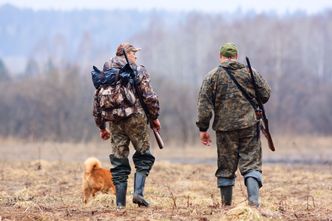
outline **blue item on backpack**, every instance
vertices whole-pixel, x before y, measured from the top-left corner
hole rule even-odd
[[[98,67],[93,66],[93,70],[91,71],[91,75],[94,86],[97,90],[101,85],[107,85],[114,86],[119,79],[120,79],[119,75],[120,69],[116,68],[112,68],[105,71],[102,71],[97,68]]]

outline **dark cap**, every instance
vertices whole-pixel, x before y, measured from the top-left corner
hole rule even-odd
[[[117,48],[116,52],[116,56],[122,56],[123,54],[123,49],[125,49],[126,53],[132,52],[136,52],[140,50],[141,50],[141,48],[137,48],[132,45],[128,43],[121,43]]]
[[[238,51],[237,46],[233,43],[225,43],[220,49],[220,55],[225,56],[223,57],[231,58],[235,57],[238,53]]]

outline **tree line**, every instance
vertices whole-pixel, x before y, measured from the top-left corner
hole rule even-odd
[[[196,101],[201,81],[208,71],[218,65],[219,48],[222,43],[231,41],[239,45],[240,61],[244,63],[244,56],[251,58],[252,66],[260,72],[272,87],[272,96],[266,107],[270,120],[272,133],[277,134],[288,133],[332,135],[332,117],[330,113],[332,108],[332,84],[330,58],[332,47],[329,41],[332,37],[332,12],[329,11],[315,15],[295,14],[281,17],[271,16],[266,14],[256,15],[248,15],[242,18],[229,20],[221,14],[190,13],[176,23],[170,24],[166,23],[165,18],[152,14],[147,27],[123,40],[143,48],[138,54],[139,61],[146,67],[151,76],[152,84],[160,99],[162,132],[165,140],[189,144],[197,142],[196,113]],[[32,56],[28,60],[23,74],[10,73],[0,57],[0,124],[0,136],[5,137],[30,138],[45,140],[56,140],[85,141],[99,138],[92,117],[92,102],[94,90],[89,73],[92,65],[100,66],[115,53],[98,48],[97,55],[92,47],[85,48],[83,43],[80,53],[81,60],[56,62],[57,56],[49,53],[47,62],[41,62]],[[95,30],[88,35],[99,35]]]

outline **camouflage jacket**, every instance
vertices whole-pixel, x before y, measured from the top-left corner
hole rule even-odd
[[[138,73],[138,87],[142,95],[144,101],[147,107],[150,114],[151,120],[157,119],[159,115],[159,102],[158,97],[152,88],[150,84],[150,77],[145,67],[141,65],[137,65],[131,64],[132,68],[136,68]],[[103,129],[107,126],[105,125],[106,121],[104,116],[107,115],[106,111],[101,110],[98,97],[100,91],[98,88],[95,92],[95,95],[93,107],[93,115],[95,119],[96,125],[101,129]],[[123,57],[116,56],[109,61],[105,63],[103,69],[106,70],[112,68],[121,68],[127,63]],[[135,92],[136,101],[134,106],[130,107],[129,113],[139,113],[144,114],[144,112],[139,101],[138,97]]]
[[[199,93],[198,102],[198,119],[196,124],[200,131],[207,131],[209,127],[211,117],[214,112],[214,119],[212,127],[214,131],[228,131],[250,127],[259,121],[257,121],[254,109],[246,98],[244,97],[239,89],[228,75],[224,68],[228,68],[241,86],[245,89],[250,96],[254,97],[255,95],[252,79],[248,69],[242,64],[236,61],[229,61],[221,63],[217,68],[210,71],[204,79]],[[271,89],[267,82],[263,79],[259,73],[253,70],[258,91],[263,103],[266,103],[270,97]]]

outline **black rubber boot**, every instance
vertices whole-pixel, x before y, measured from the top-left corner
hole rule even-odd
[[[126,197],[127,187],[127,183],[120,183],[115,186],[116,190],[116,205],[118,210],[124,209],[126,206]]]
[[[249,206],[252,206],[259,207],[259,185],[256,179],[252,177],[248,177],[246,180],[247,191],[248,195],[248,202]]]
[[[143,195],[145,182],[146,176],[145,174],[140,172],[136,172],[135,175],[134,186],[133,203],[138,204],[138,206],[142,206],[147,207],[149,206],[149,203],[145,200]]]
[[[221,197],[222,205],[225,206],[230,206],[232,202],[232,194],[233,186],[222,186],[224,187],[220,187]]]

